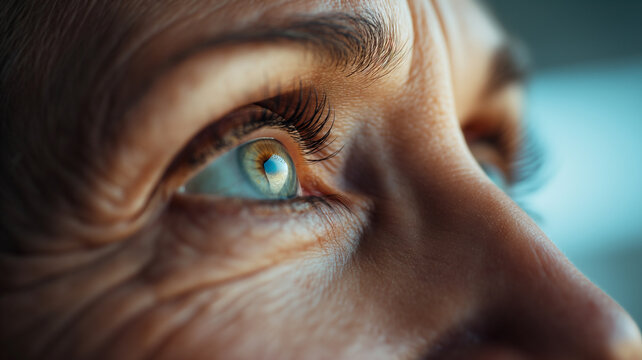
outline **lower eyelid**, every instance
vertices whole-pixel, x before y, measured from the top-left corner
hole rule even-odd
[[[319,252],[325,241],[329,240],[330,233],[329,226],[323,226],[324,218],[309,209],[300,209],[284,212],[282,207],[277,209],[273,204],[267,205],[249,206],[241,201],[228,201],[224,202],[202,201],[194,197],[177,197],[172,201],[162,224],[168,237],[164,243],[173,248],[179,246],[189,248],[187,253],[192,254],[190,269],[198,266],[200,261],[211,264],[212,258],[220,264],[212,281],[225,281],[243,273],[254,272],[292,258],[300,259],[303,252]],[[161,254],[172,253],[170,258],[157,260],[162,272],[167,273],[167,268],[172,268],[172,264],[179,262],[177,271],[169,271],[172,279],[180,278],[180,270],[184,268],[173,252],[159,252]],[[176,287],[185,287],[184,281],[177,281]]]
[[[176,196],[171,202],[165,214],[169,217],[163,223],[170,226],[183,236],[188,236],[197,246],[209,251],[220,251],[224,253],[226,248],[238,249],[244,246],[261,247],[267,251],[275,248],[283,251],[288,248],[296,249],[308,242],[310,246],[324,246],[324,242],[337,240],[342,237],[342,228],[348,231],[355,228],[366,216],[346,198],[328,197],[324,198],[308,197],[271,202],[261,201],[245,201],[238,199],[228,199],[224,201],[218,201],[197,196]],[[287,234],[288,240],[282,236]]]

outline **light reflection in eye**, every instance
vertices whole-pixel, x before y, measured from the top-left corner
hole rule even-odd
[[[283,188],[286,184],[288,177],[290,171],[287,163],[281,156],[274,154],[267,160],[263,163],[263,167],[270,189],[274,193],[279,193]]]
[[[233,197],[259,199],[288,199],[296,196],[298,192],[298,182],[295,168],[292,159],[283,145],[277,140],[270,138],[261,138],[243,144],[223,155],[208,166],[186,184],[184,188],[186,193],[205,194],[210,194],[228,197]]]

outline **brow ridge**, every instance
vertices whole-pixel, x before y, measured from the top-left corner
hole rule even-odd
[[[303,46],[306,51],[319,55],[320,61],[348,77],[361,73],[368,79],[375,80],[385,76],[395,69],[405,54],[405,46],[398,41],[397,31],[390,21],[386,21],[379,13],[367,12],[356,14],[338,12],[315,15],[296,15],[275,24],[254,24],[242,29],[236,29],[209,37],[174,52],[158,67],[146,76],[140,87],[130,92],[133,96],[129,97],[117,113],[109,116],[117,122],[124,117],[125,113],[142,101],[154,85],[168,73],[198,54],[232,46],[248,44],[294,44]]]

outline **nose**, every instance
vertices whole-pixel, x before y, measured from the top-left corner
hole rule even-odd
[[[642,359],[642,340],[637,325],[619,305],[582,275],[543,233],[524,211],[486,177],[468,152],[463,141],[452,143],[440,152],[427,140],[413,141],[424,134],[397,126],[396,136],[405,140],[392,144],[388,149],[390,167],[362,171],[352,180],[370,186],[369,192],[376,195],[380,214],[369,243],[386,247],[387,253],[402,252],[408,278],[413,279],[399,286],[426,300],[422,311],[435,312],[443,305],[443,315],[452,322],[446,329],[434,358],[493,359],[588,359],[625,360]],[[441,320],[431,314],[425,326],[432,327]],[[433,301],[436,293],[448,303]],[[391,237],[395,239],[394,246],[389,245]],[[422,144],[424,151],[416,151]],[[418,288],[431,289],[423,292]]]
[[[518,351],[523,358],[562,359],[642,359],[642,344],[639,329],[628,314],[616,303],[580,273],[522,211],[505,202],[505,195],[498,194],[482,197],[481,202],[487,201],[484,207],[493,211],[494,223],[486,228],[486,234],[478,237],[487,248],[487,254],[494,254],[493,258],[486,259],[486,269],[490,269],[486,281],[489,300],[483,316],[485,338],[496,346]]]
[[[393,301],[404,305],[400,316],[415,313],[417,326],[429,333],[436,333],[437,350],[430,353],[427,359],[588,359],[625,360],[642,359],[642,341],[638,327],[622,308],[580,273],[517,205],[487,178],[467,153],[464,142],[453,143],[439,154],[429,141],[413,142],[421,133],[410,131],[406,134],[397,128],[396,136],[404,139],[387,148],[385,163],[394,165],[380,168],[375,165],[385,161],[365,162],[371,166],[355,166],[350,182],[357,184],[375,199],[374,229],[368,232],[361,250],[371,258],[394,258],[390,261],[378,259],[377,263],[389,270],[399,296]],[[425,151],[417,151],[422,143]]]
[[[533,221],[503,192],[486,179],[481,171],[460,172],[467,174],[454,176],[459,181],[438,181],[436,175],[425,175],[425,170],[407,168],[403,173],[414,198],[413,215],[425,222],[438,221],[439,225],[425,226],[411,237],[426,240],[423,244],[434,251],[434,246],[425,244],[435,237],[435,227],[452,229],[448,244],[463,250],[440,252],[466,270],[453,270],[452,281],[469,287],[465,296],[477,299],[476,315],[465,325],[458,326],[476,331],[476,343],[465,358],[570,359],[642,359],[642,343],[638,327],[622,308],[580,273],[539,229]],[[453,159],[448,167],[476,168],[474,164],[454,165],[459,160]],[[434,166],[432,173],[447,173],[449,168]],[[453,342],[460,346],[463,340]]]

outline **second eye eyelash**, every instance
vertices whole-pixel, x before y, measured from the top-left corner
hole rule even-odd
[[[509,166],[511,173],[511,183],[507,190],[510,197],[539,224],[544,220],[542,216],[530,206],[527,197],[541,188],[548,179],[544,169],[546,161],[546,153],[535,132],[531,126],[527,125],[522,130],[520,136],[511,140],[514,147],[519,150],[512,156]]]
[[[536,134],[530,126],[526,126],[522,131],[520,136],[513,140],[517,153],[512,156],[510,164],[511,174],[511,179],[510,194],[513,198],[527,195],[539,189],[546,180],[542,173],[545,164],[546,156],[545,151],[538,139]]]

